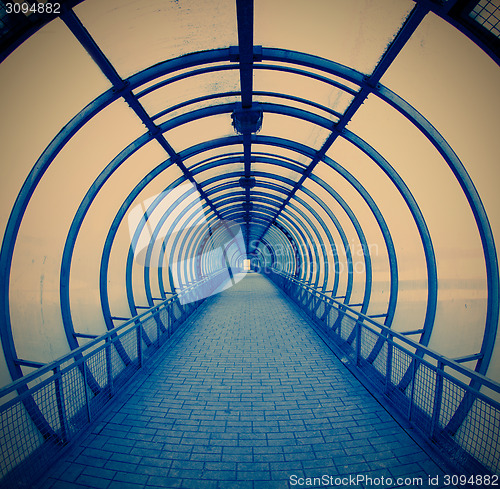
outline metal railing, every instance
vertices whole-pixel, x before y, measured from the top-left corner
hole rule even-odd
[[[180,294],[175,295],[56,360],[19,379],[0,390],[0,488],[31,488],[33,483],[68,443],[89,426],[103,408],[124,385],[163,344],[171,335],[225,279],[226,274],[220,273],[190,286]]]
[[[354,367],[380,392],[384,394],[394,408],[428,439],[459,469],[471,473],[500,473],[500,404],[495,398],[500,399],[500,384],[418,343],[344,304],[283,273],[272,270],[268,276],[318,324]]]

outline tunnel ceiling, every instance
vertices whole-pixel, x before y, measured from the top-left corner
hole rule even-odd
[[[247,257],[260,271],[272,268],[335,298],[428,346],[498,380],[500,363],[495,347],[499,302],[496,238],[500,231],[498,191],[499,6],[493,2],[384,0],[292,1],[244,1],[86,0],[33,6],[23,15],[22,7],[0,1],[1,64],[2,164],[1,337],[5,356],[2,381],[6,383],[47,362],[189,285],[226,267],[236,272]]]

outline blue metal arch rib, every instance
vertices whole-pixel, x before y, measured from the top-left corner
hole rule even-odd
[[[2,297],[2,315],[0,319],[0,334],[9,371],[14,380],[23,374],[16,361],[17,357],[11,330],[9,307],[9,281],[13,253],[19,228],[32,194],[48,167],[64,146],[86,122],[119,97],[124,97],[131,107],[140,112],[131,90],[157,78],[178,70],[218,62],[230,62],[230,49],[221,49],[207,52],[188,55],[159,64],[125,80],[116,80],[114,72],[108,72],[114,87],[101,95],[65,126],[43,153],[31,171],[16,200],[8,222],[0,256],[0,293]],[[482,357],[476,363],[476,372],[485,373],[490,362],[497,330],[499,313],[499,282],[497,256],[492,233],[486,213],[476,189],[461,162],[440,134],[414,109],[396,95],[381,85],[370,85],[362,74],[333,62],[312,56],[278,49],[264,48],[262,53],[263,60],[290,63],[340,77],[356,84],[368,93],[372,93],[399,111],[427,137],[440,153],[453,172],[462,189],[474,216],[482,243],[487,275],[488,297],[485,331],[481,348]],[[127,154],[134,151],[153,138],[158,139],[162,133],[178,125],[200,117],[231,112],[233,106],[223,104],[180,116],[159,126],[158,130],[146,134],[123,151],[96,181],[80,205],[67,238],[61,268],[61,306],[69,345],[74,348],[69,303],[69,276],[73,249],[83,220],[99,189]],[[428,342],[434,319],[436,304],[437,276],[431,240],[423,219],[411,194],[404,190],[405,198],[419,228],[427,260],[429,297],[425,323],[427,328],[421,339],[422,344]],[[354,144],[377,164],[383,166],[386,173],[397,186],[400,192],[405,188],[404,184],[380,155],[357,136],[344,129],[338,134]],[[314,114],[287,106],[267,103],[262,105],[266,111],[303,119],[335,131],[332,121]],[[176,155],[162,138],[164,148],[179,166],[188,155]],[[107,327],[112,327],[105,304],[106,298],[102,304]],[[105,266],[101,271],[101,301],[106,296],[103,282]],[[64,20],[77,32],[78,28],[70,14]],[[93,54],[100,67],[105,66],[98,52]],[[286,69],[263,64],[258,69]],[[251,138],[253,142],[266,141],[261,136]],[[232,141],[241,144],[242,138],[234,137]],[[117,229],[119,221],[113,223],[112,229]],[[199,144],[199,150],[203,152],[207,148]],[[313,76],[302,69],[302,75]],[[81,43],[89,46],[88,38]],[[364,235],[360,226],[357,234]],[[268,139],[267,143],[277,143]]]

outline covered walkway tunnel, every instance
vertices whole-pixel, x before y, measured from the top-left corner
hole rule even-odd
[[[385,487],[404,487],[397,477],[422,477],[427,486],[447,487],[445,476],[455,474],[449,485],[460,487],[500,484],[500,433],[499,276],[496,242],[500,234],[499,169],[500,6],[497,0],[206,0],[88,0],[7,2],[0,0],[0,108],[1,168],[0,337],[1,341],[0,474],[2,487],[99,487],[268,488],[306,485],[307,478],[362,474],[392,479]]]

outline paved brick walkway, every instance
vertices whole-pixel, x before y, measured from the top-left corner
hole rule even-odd
[[[57,489],[86,487],[108,489],[172,488],[198,489],[269,489],[322,486],[325,479],[304,481],[298,478],[331,477],[332,487],[428,487],[428,476],[441,473],[437,466],[345,368],[274,286],[260,275],[250,274],[234,287],[209,300],[193,324],[172,348],[147,371],[141,374],[89,435],[78,444],[51,472],[41,487]],[[371,484],[350,484],[349,478],[360,474],[373,478]],[[424,479],[411,485],[397,484],[397,477]],[[393,479],[393,485],[381,484],[381,477]]]

